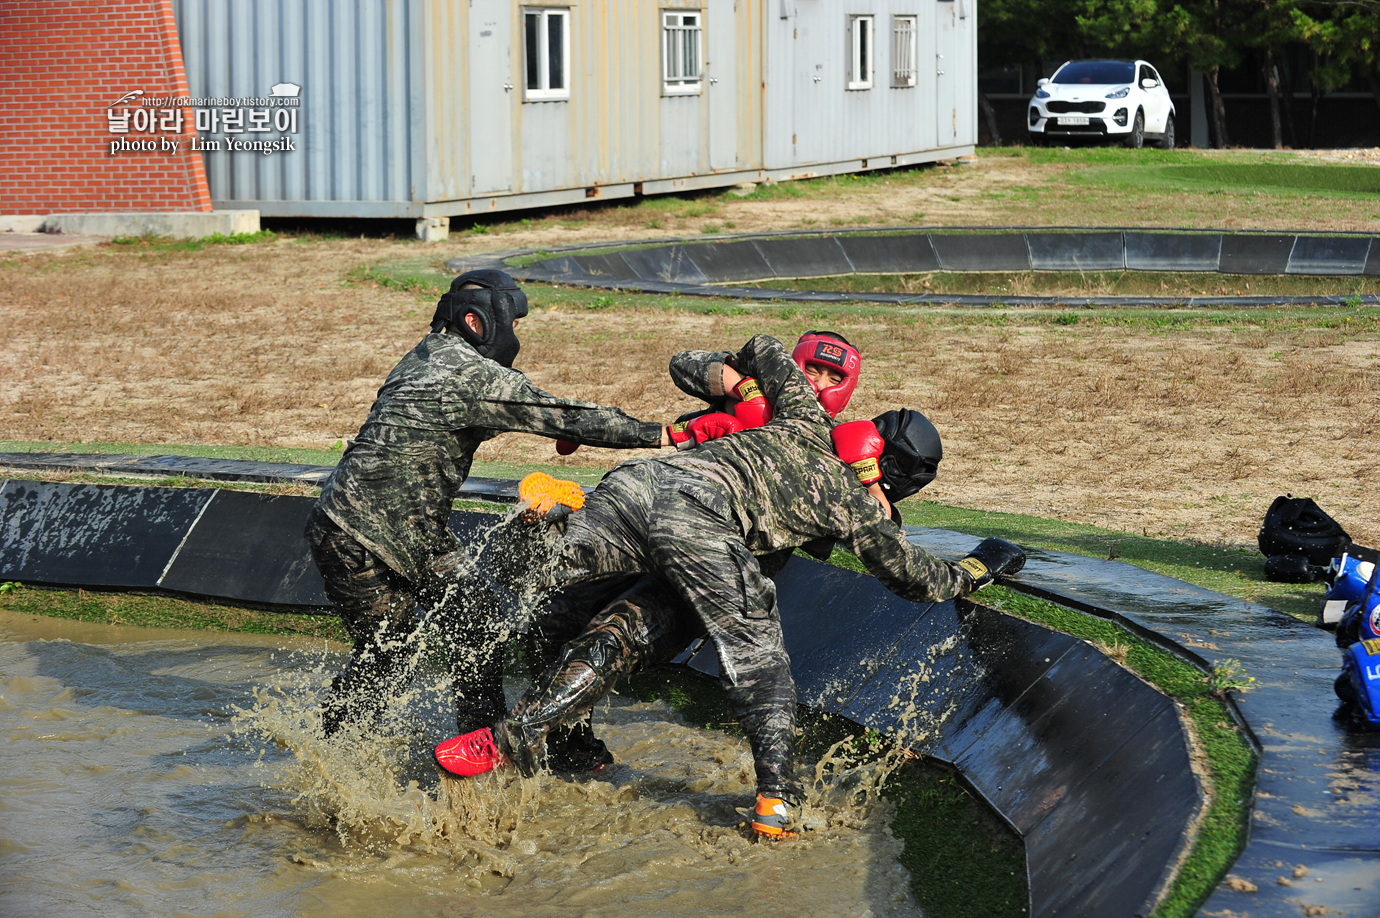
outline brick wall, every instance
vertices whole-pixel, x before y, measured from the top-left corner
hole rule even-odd
[[[46,0],[40,3],[0,3],[0,214],[41,214],[70,212],[212,211],[202,156],[189,148],[196,134],[193,109],[142,106],[142,98],[186,97],[189,93],[170,0]],[[110,112],[131,114],[129,134],[110,133]],[[152,108],[157,121],[153,131],[135,129],[138,108]],[[112,152],[111,143],[152,144],[156,149]],[[139,89],[144,96],[111,108],[117,99]],[[177,111],[183,116],[180,130],[175,125]]]

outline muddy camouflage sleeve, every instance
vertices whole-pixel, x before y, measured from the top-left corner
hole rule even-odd
[[[705,401],[713,401],[724,397],[722,382],[722,367],[730,356],[727,352],[712,352],[700,350],[687,350],[674,355],[670,362],[670,374],[673,382],[680,390],[693,397]]]
[[[541,390],[515,370],[494,378],[490,386],[479,388],[467,386],[455,393],[454,408],[456,427],[479,427],[494,431],[523,432],[574,441],[589,446],[615,448],[657,448],[660,444],[662,429],[660,423],[637,420],[619,409],[583,401],[561,398]]]
[[[947,600],[962,595],[965,584],[957,566],[930,554],[907,540],[904,530],[899,527],[883,512],[879,503],[865,492],[860,492],[875,508],[875,514],[867,513],[848,541],[852,550],[867,569],[892,592],[908,600],[919,602],[934,602]]]
[[[795,417],[816,418],[821,412],[817,394],[805,375],[794,362],[784,344],[772,336],[760,334],[750,339],[743,348],[726,362],[742,375],[756,378],[766,398],[772,404],[775,417]]]

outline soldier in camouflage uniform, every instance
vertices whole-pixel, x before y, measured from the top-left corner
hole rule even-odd
[[[323,730],[330,736],[349,720],[373,724],[407,676],[414,650],[408,638],[415,625],[414,607],[443,605],[455,643],[452,656],[458,725],[463,731],[491,721],[506,709],[496,648],[503,628],[497,599],[470,575],[474,560],[447,526],[452,508],[479,444],[505,431],[522,431],[594,446],[625,448],[659,447],[666,436],[660,424],[640,421],[614,408],[555,397],[534,386],[511,365],[520,347],[514,328],[527,311],[526,297],[503,271],[475,271],[459,276],[439,302],[430,333],[397,364],[380,389],[370,414],[325,485],[305,530],[329,597],[337,607],[353,643],[351,661],[333,681],[323,708]]]
[[[525,636],[526,659],[533,674],[562,672],[579,678],[550,687],[547,704],[561,704],[566,700],[582,710],[607,691],[598,685],[612,685],[618,676],[643,671],[668,661],[706,633],[693,612],[660,575],[648,574],[592,584],[581,584],[553,595]],[[840,334],[829,331],[805,331],[791,355],[811,382],[830,416],[836,416],[847,404],[860,376],[861,354]],[[672,382],[685,393],[708,404],[706,408],[681,415],[678,422],[715,412],[735,414],[744,377],[732,368],[733,353],[688,350],[672,356],[669,369]],[[604,744],[595,737],[588,711],[575,723],[566,723],[577,742],[566,742],[566,751],[548,758],[548,767],[567,772],[598,770],[614,761]],[[764,575],[774,579],[793,553],[791,548],[757,558]],[[821,561],[830,557],[834,540],[822,539],[801,546],[802,550]],[[927,454],[936,462],[940,452],[937,432]],[[831,348],[824,357],[816,352],[818,343],[827,343]],[[761,423],[770,417],[770,411],[756,416]]]
[[[581,511],[567,516],[561,549],[553,568],[557,585],[653,571],[693,613],[715,644],[726,694],[752,748],[758,785],[758,814],[753,827],[763,834],[783,834],[789,808],[803,799],[794,771],[795,691],[783,642],[774,588],[756,559],[822,538],[843,542],[891,591],[913,601],[939,601],[959,596],[1019,567],[1013,552],[986,552],[987,566],[973,557],[957,564],[935,558],[907,541],[884,499],[864,488],[836,451],[831,420],[808,380],[778,340],[759,334],[732,359],[738,373],[756,378],[775,412],[771,423],[701,445],[694,451],[618,466],[589,496]],[[593,688],[604,674],[560,671],[545,675],[493,731],[481,730],[440,745],[437,760],[456,774],[476,774],[509,760],[529,775],[541,766],[545,733],[575,712],[568,684],[581,681]],[[772,813],[763,814],[763,801],[771,802]],[[606,643],[616,653],[621,640]]]

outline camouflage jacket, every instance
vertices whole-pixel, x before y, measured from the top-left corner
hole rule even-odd
[[[397,364],[380,389],[368,417],[323,488],[316,507],[401,575],[418,583],[429,558],[457,547],[447,524],[454,500],[470,471],[474,453],[480,444],[502,432],[517,431],[570,440],[591,446],[621,448],[657,448],[662,434],[661,424],[637,420],[615,408],[556,397],[532,385],[524,375],[481,356],[460,335],[429,334]]]
[[[727,400],[722,383],[722,368],[725,363],[731,363],[733,355],[727,352],[712,352],[701,350],[686,350],[671,357],[669,369],[671,379],[680,390],[695,398],[709,403],[713,410],[722,410]]]
[[[955,565],[932,556],[907,541],[904,533],[858,482],[852,470],[837,457],[831,437],[834,422],[819,403],[815,391],[779,340],[759,334],[726,361],[742,374],[755,377],[776,413],[766,426],[745,430],[671,457],[647,460],[666,463],[713,482],[727,498],[730,517],[736,522],[749,549],[759,556],[833,537],[850,549],[883,584],[898,595],[917,601],[943,600],[959,595],[964,582]],[[672,375],[680,387],[702,385],[712,397],[710,366],[725,355],[688,351],[672,364]]]

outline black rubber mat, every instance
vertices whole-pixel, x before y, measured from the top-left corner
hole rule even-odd
[[[1032,269],[1025,235],[1018,233],[991,234],[986,232],[963,235],[931,235],[930,239],[943,269],[949,271],[1024,271]]]
[[[88,587],[153,589],[197,518],[215,493],[212,489],[171,489],[35,482],[8,479],[0,487],[0,580]]]
[[[161,588],[180,593],[259,604],[304,607],[329,607],[322,581],[302,532],[314,500],[303,497],[276,497],[258,493],[218,490],[189,532],[166,573],[157,582]]]
[[[1372,240],[1362,237],[1299,236],[1291,252],[1287,270],[1289,274],[1314,275],[1358,275],[1364,272]]]
[[[1031,269],[1047,271],[1116,271],[1126,268],[1126,255],[1121,232],[1109,233],[1086,233],[1030,234],[1026,236]]]
[[[1131,270],[1191,272],[1216,272],[1220,261],[1222,236],[1218,234],[1176,234],[1137,232],[1125,232],[1124,237],[1126,267]]]

